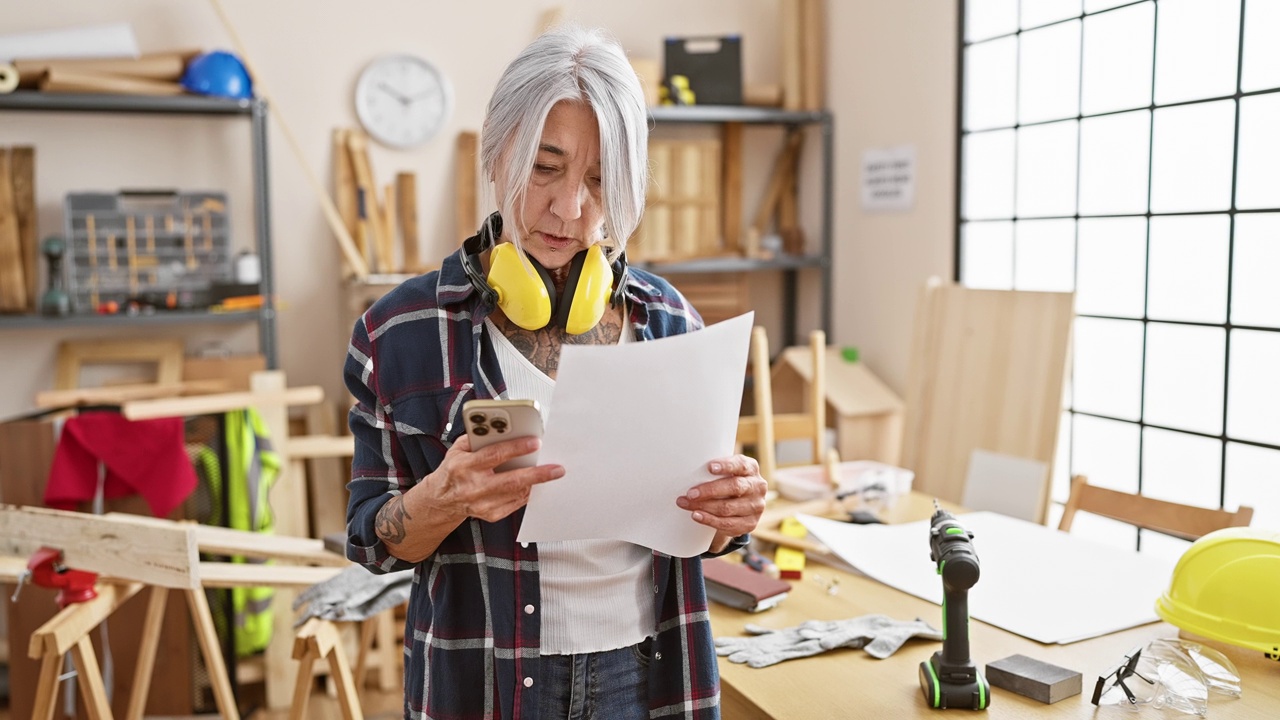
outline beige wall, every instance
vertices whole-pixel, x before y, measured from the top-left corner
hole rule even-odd
[[[341,397],[340,368],[349,328],[339,297],[339,255],[300,165],[285,141],[279,119],[288,124],[304,149],[306,164],[328,181],[330,131],[356,122],[350,96],[359,70],[380,53],[408,50],[430,59],[453,81],[455,112],[439,137],[413,151],[372,150],[374,170],[384,184],[400,169],[417,172],[424,258],[440,258],[454,246],[452,207],[453,138],[459,130],[478,129],[489,92],[505,64],[533,35],[548,4],[511,0],[454,3],[391,0],[363,5],[335,0],[222,0],[278,112],[270,123],[271,200],[277,285],[282,305],[278,336],[281,363],[293,384],[321,384],[333,398]],[[950,273],[952,186],[955,12],[948,4],[912,0],[830,0],[830,104],[836,115],[836,279],[833,342],[858,345],[872,368],[901,388],[915,288],[929,273]],[[221,119],[4,113],[0,117],[0,144],[33,143],[36,147],[40,235],[61,232],[63,195],[68,191],[128,187],[226,188],[231,194],[235,233],[243,245],[251,238],[247,121]],[[665,35],[742,33],[746,82],[777,82],[776,0],[654,0],[639,2],[560,2],[569,17],[612,29],[632,56],[657,58]],[[6,14],[3,33],[114,21],[130,21],[143,50],[232,48],[210,4],[194,0],[66,0],[56,3],[19,3]],[[920,151],[916,209],[906,214],[870,216],[857,206],[860,157],[865,147],[914,143]],[[0,418],[28,409],[35,391],[51,386],[55,346],[67,330],[0,330]],[[228,338],[233,349],[251,350],[257,338],[253,326],[219,327],[184,332],[189,353]],[[748,159],[747,208],[752,210],[773,150],[766,133],[747,140],[762,153]],[[817,322],[814,287],[805,287],[801,332]],[[805,221],[816,244],[816,204],[805,202]],[[129,336],[168,334],[171,328],[129,329]],[[76,338],[112,335],[101,328],[74,330]],[[767,309],[762,319],[776,327],[778,313]],[[759,278],[767,293],[776,290],[776,280]]]

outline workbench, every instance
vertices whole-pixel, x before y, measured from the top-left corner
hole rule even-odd
[[[918,682],[918,665],[941,647],[941,643],[912,639],[887,659],[877,660],[861,650],[838,649],[757,669],[720,658],[722,716],[728,720],[814,720],[824,718],[879,720],[886,718],[938,718],[947,713],[927,707]],[[991,718],[1083,718],[1118,717],[1125,713],[1117,708],[1101,711],[1089,702],[1097,677],[1119,661],[1126,652],[1153,639],[1178,635],[1177,627],[1160,622],[1065,645],[1045,645],[971,619],[971,655],[978,666],[1018,653],[1082,673],[1082,693],[1049,705],[994,687],[989,710],[981,712],[950,711],[949,715]],[[905,621],[918,617],[941,628],[940,607],[863,576],[811,561],[787,598],[774,608],[755,615],[712,602],[710,612],[714,636],[739,636],[746,622],[781,629],[812,620],[839,620],[877,613]],[[1241,673],[1243,696],[1237,700],[1210,693],[1208,716],[1217,720],[1280,718],[1280,663],[1266,660],[1261,653],[1194,636],[1184,636],[1224,652]],[[933,513],[932,498],[913,492],[879,514],[887,523],[925,520]],[[920,537],[920,562],[930,564],[927,537]],[[827,592],[833,580],[839,588],[835,595]],[[1133,717],[1157,716],[1150,709]],[[954,513],[964,509],[944,503]]]

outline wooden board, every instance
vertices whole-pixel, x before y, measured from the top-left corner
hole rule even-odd
[[[402,270],[413,273],[420,272],[424,269],[420,259],[419,240],[419,225],[417,197],[416,175],[411,172],[399,172],[396,177],[396,212],[401,235],[401,244],[403,260]]]
[[[803,92],[803,58],[801,45],[802,29],[801,0],[779,0],[780,4],[779,26],[781,35],[780,42],[781,53],[782,107],[787,110],[799,110],[803,108],[804,99]]]
[[[38,289],[38,260],[40,253],[37,232],[37,222],[35,188],[35,149],[30,146],[11,147],[10,165],[14,206],[16,211],[17,230],[23,261],[23,270],[26,289],[26,304],[29,311],[35,312],[39,306]]]
[[[971,452],[976,448],[1040,461],[1053,467],[1073,313],[1072,293],[976,290],[933,280],[922,291],[916,313],[906,397],[907,406],[902,463],[915,472],[915,488],[953,502],[961,500]]]
[[[222,380],[226,382],[230,391],[249,391],[251,374],[266,369],[265,356],[258,354],[222,356],[220,357],[184,357],[182,367],[182,381]]]
[[[41,508],[0,505],[0,554],[29,556],[44,545],[62,550],[67,567],[90,571],[117,578],[172,588],[195,588],[199,586],[196,536],[194,526],[169,523],[136,522],[126,516],[100,516]]]
[[[26,283],[23,271],[23,259],[20,241],[12,179],[10,159],[11,155],[7,148],[0,148],[0,312],[26,312]]]
[[[809,110],[822,110],[825,105],[825,0],[801,0],[801,18],[800,39],[801,49],[801,85],[802,107]]]
[[[668,278],[698,311],[708,325],[738,316],[750,310],[749,284],[745,273],[679,273]]]
[[[378,197],[378,188],[375,182],[368,151],[368,141],[365,135],[359,131],[351,130],[347,136],[347,145],[358,195],[357,207],[360,214],[357,237],[363,233],[365,246],[370,250],[373,257],[372,269],[376,272],[385,272],[389,270],[389,259],[383,255],[387,242],[384,238],[386,232]]]
[[[477,195],[478,134],[471,131],[463,131],[458,134],[456,143],[455,194],[455,232],[460,244],[475,233],[479,223]]]
[[[336,208],[342,223],[354,240],[356,251],[363,257],[368,258],[367,239],[360,229],[360,221],[358,209],[358,195],[351,158],[347,148],[349,130],[345,128],[336,128],[332,135],[332,162],[333,190]],[[351,272],[350,263],[346,263],[346,269]]]
[[[78,93],[83,92],[154,96],[169,96],[182,95],[187,92],[179,83],[175,82],[136,78],[59,68],[46,71],[40,83],[40,90],[47,92],[67,92]]]
[[[35,88],[47,72],[75,72],[177,82],[181,78],[187,61],[196,51],[184,52],[169,52],[143,55],[137,58],[47,59],[14,60],[14,64],[20,74],[20,87]]]
[[[741,251],[742,222],[743,168],[743,123],[724,123],[722,130],[722,208],[723,248],[726,252],[736,254]]]

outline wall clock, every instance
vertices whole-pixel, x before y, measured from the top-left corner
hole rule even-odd
[[[361,73],[355,89],[355,102],[358,120],[370,136],[380,143],[397,148],[410,148],[426,142],[441,129],[452,111],[452,90],[447,78],[433,64],[412,54],[390,54],[374,59]]]

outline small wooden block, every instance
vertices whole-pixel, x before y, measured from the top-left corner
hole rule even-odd
[[[1080,694],[1082,689],[1082,678],[1081,673],[1018,654],[988,663],[986,667],[986,677],[991,686],[1001,688],[1049,704]]]

